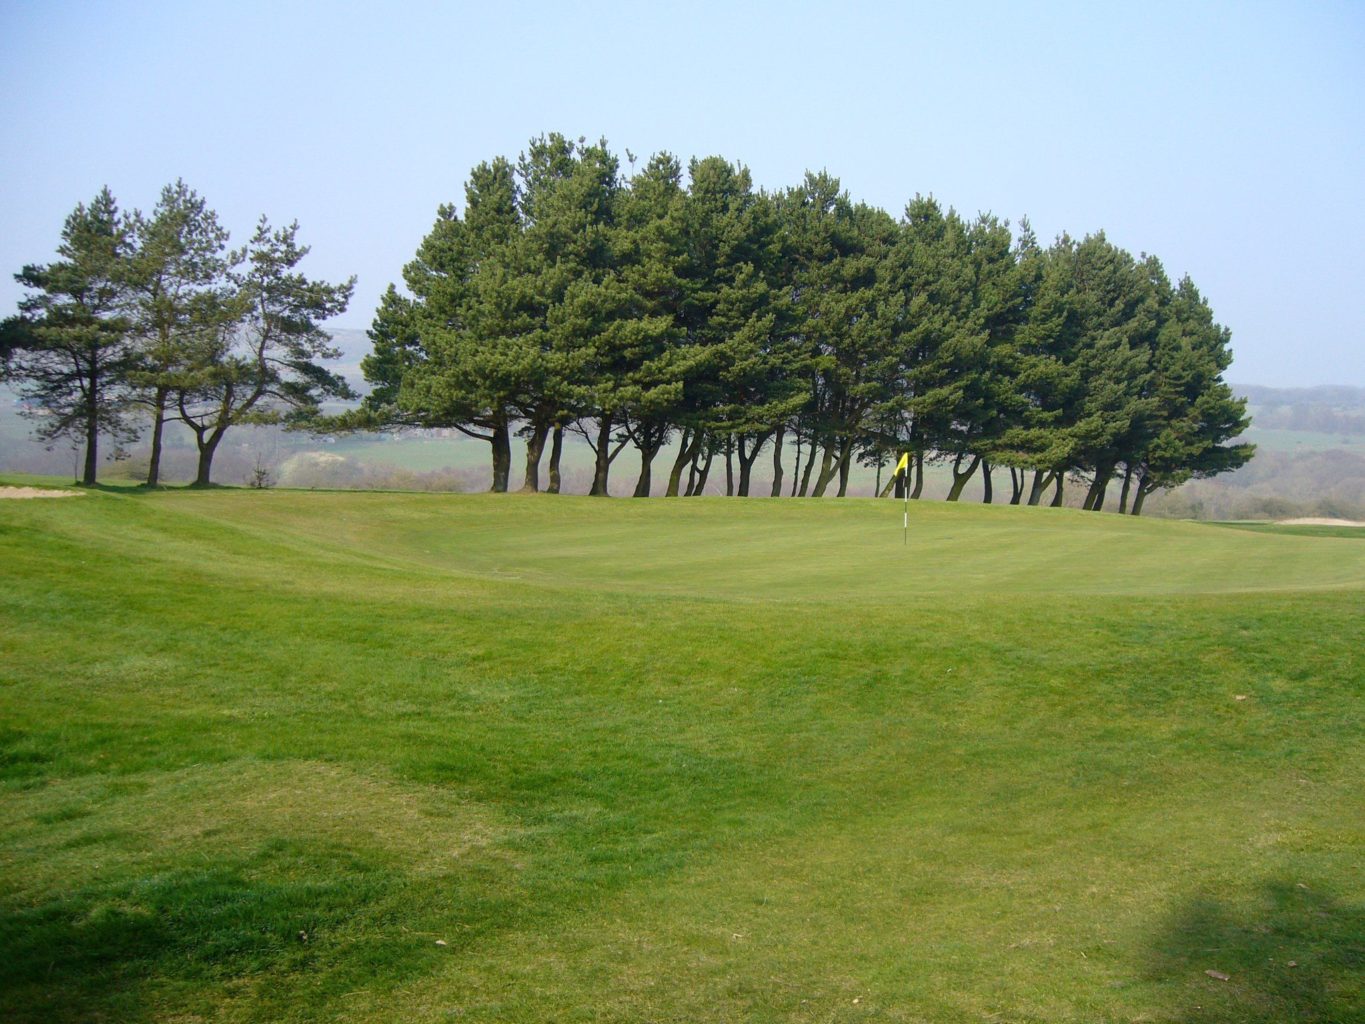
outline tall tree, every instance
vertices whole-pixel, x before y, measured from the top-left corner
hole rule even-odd
[[[1120,511],[1126,511],[1127,485],[1131,477],[1136,485],[1131,514],[1139,515],[1147,496],[1158,489],[1174,487],[1191,478],[1207,477],[1238,468],[1252,457],[1256,446],[1246,443],[1227,445],[1249,426],[1245,399],[1236,398],[1221,376],[1231,363],[1228,329],[1214,322],[1212,310],[1189,278],[1184,277],[1173,290],[1167,289],[1162,306],[1163,322],[1152,353],[1153,395],[1158,407],[1153,437],[1129,460]]]
[[[319,322],[343,313],[354,289],[354,278],[338,285],[307,279],[297,268],[310,249],[297,243],[298,223],[274,231],[263,216],[247,246],[244,262],[229,274],[230,290],[218,295],[208,317],[216,328],[200,337],[175,394],[180,417],[195,435],[199,456],[194,486],[209,486],[213,459],[226,432],[234,425],[308,421],[318,415],[323,400],[355,397],[343,378],[322,366],[320,361],[341,355]]]
[[[359,409],[335,418],[337,429],[372,429],[384,427],[451,428],[491,443],[493,434],[479,432],[488,422],[486,410],[471,399],[431,380],[428,347],[434,333],[463,323],[462,306],[465,300],[472,263],[463,222],[452,205],[441,205],[434,226],[421,243],[414,259],[402,269],[411,296],[402,295],[392,283],[385,291],[368,333],[374,349],[361,362],[362,373],[371,387]],[[495,459],[494,487],[499,478]]]
[[[515,248],[521,230],[513,165],[501,158],[475,166],[466,185],[466,208],[462,219],[451,205],[440,208],[436,224],[403,274],[415,300],[407,307],[413,318],[410,328],[420,340],[420,358],[412,362],[402,380],[397,403],[414,420],[426,426],[450,426],[490,444],[493,470],[492,490],[503,493],[508,487],[515,400],[522,388],[515,351],[535,324],[534,312],[527,307],[533,291],[518,271]]]
[[[824,450],[811,495],[821,497],[837,475],[839,495],[845,494],[854,450],[868,419],[894,392],[899,360],[894,325],[900,316],[904,298],[884,274],[884,260],[895,239],[895,221],[884,212],[850,200],[835,179],[824,174],[808,174],[804,185],[786,198],[796,243],[795,292],[812,387],[808,418],[812,461],[818,446]]]
[[[707,448],[707,435],[727,453],[727,467],[737,462],[737,479],[731,470],[726,492],[749,495],[753,468],[764,447],[773,444],[775,473],[780,476],[779,437],[787,422],[806,402],[805,381],[801,373],[805,352],[795,329],[796,320],[780,204],[771,196],[754,190],[748,169],[715,156],[691,162],[685,237],[687,286],[683,317],[688,340],[697,352],[684,423],[694,431],[690,452],[685,444],[679,456],[698,459]]]
[[[654,459],[688,412],[687,397],[699,361],[697,346],[688,343],[683,317],[687,291],[685,249],[687,204],[679,161],[669,153],[654,155],[639,172],[633,174],[623,198],[619,229],[618,256],[619,272],[640,315],[651,318],[656,328],[639,354],[633,375],[637,388],[625,406],[624,431],[640,456],[640,470],[634,491],[636,498],[651,495]]]
[[[628,221],[629,196],[617,160],[602,139],[593,145],[554,134],[533,140],[519,162],[528,262],[539,277],[544,331],[533,362],[538,374],[521,408],[531,439],[553,426],[557,442],[570,422],[594,451],[593,495],[607,495],[610,466],[629,441],[629,408],[641,382],[625,380],[633,370],[662,348],[672,318],[658,310],[647,281],[624,279],[624,267],[640,263],[641,253]],[[557,480],[559,443],[552,453],[551,478]]]
[[[25,266],[14,278],[31,293],[19,302],[20,314],[6,325],[6,378],[16,382],[37,423],[36,436],[48,443],[64,437],[84,446],[83,486],[96,485],[101,434],[119,444],[137,436],[129,416],[126,375],[131,359],[125,306],[131,229],[107,186],[88,205],[80,203],[64,222],[56,263]]]
[[[152,420],[151,448],[146,486],[152,487],[159,483],[164,428],[172,395],[205,338],[223,326],[213,323],[213,316],[230,307],[222,291],[227,287],[226,272],[242,258],[227,251],[228,234],[204,200],[181,180],[165,187],[150,218],[136,211],[132,217],[133,253],[128,274],[129,310],[136,347],[136,361],[128,376],[135,387],[136,400],[150,409]]]
[[[575,414],[584,389],[574,370],[585,358],[563,325],[566,294],[583,281],[583,258],[596,248],[565,184],[577,176],[581,182],[582,149],[557,134],[534,139],[516,165],[500,157],[474,167],[466,184],[463,216],[453,205],[442,205],[432,229],[403,273],[410,298],[389,287],[370,332],[376,350],[361,366],[374,388],[359,415],[341,418],[341,426],[400,425],[453,428],[491,445],[493,491],[506,491],[509,485],[512,431],[519,421],[527,441],[526,490],[539,489],[539,462],[549,433],[556,432],[555,459],[564,422]],[[551,463],[552,488],[557,486],[557,461]]]
[[[1151,393],[1151,349],[1159,324],[1160,265],[1149,259],[1139,262],[1097,232],[1078,243],[1064,235],[1047,252],[1027,317],[1019,329],[1017,385],[1028,407],[1016,424],[1003,433],[999,446],[1009,448],[1011,462],[1036,468],[1028,502],[1037,504],[1047,486],[1055,487],[1052,504],[1060,505],[1066,476],[1090,475],[1084,508],[1102,510],[1109,484],[1119,466],[1150,437],[1158,410]]]
[[[1083,508],[1102,511],[1108,486],[1120,464],[1135,450],[1139,450],[1153,428],[1158,406],[1152,396],[1151,351],[1159,325],[1159,283],[1164,276],[1153,259],[1140,261],[1109,243],[1101,232],[1084,240],[1077,248],[1073,305],[1082,332],[1077,353],[1078,377],[1084,383],[1072,432],[1078,443],[1077,468],[1092,475]]]
[[[905,297],[904,309],[896,324],[900,381],[888,412],[901,414],[904,444],[913,454],[914,485],[909,497],[918,498],[922,494],[925,458],[953,457],[958,491],[977,466],[972,463],[964,474],[960,464],[972,455],[966,438],[956,438],[953,431],[970,427],[968,396],[977,404],[986,387],[982,375],[987,338],[981,324],[973,319],[971,304],[974,276],[967,226],[952,208],[945,212],[933,197],[916,196],[907,206],[886,266],[894,284]]]
[[[967,482],[979,468],[983,475],[985,501],[993,500],[990,464],[1003,435],[1020,410],[1012,372],[1017,329],[1023,319],[1024,295],[1008,226],[988,215],[981,215],[960,234],[961,248],[951,255],[956,264],[949,272],[957,276],[955,308],[951,310],[956,329],[935,354],[942,362],[941,370],[951,381],[951,401],[935,424],[933,443],[941,454],[952,459],[953,480],[947,500],[958,500]]]

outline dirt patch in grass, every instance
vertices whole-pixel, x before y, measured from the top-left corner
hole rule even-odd
[[[0,499],[18,499],[61,498],[78,496],[78,492],[67,490],[46,489],[32,487],[0,486]]]

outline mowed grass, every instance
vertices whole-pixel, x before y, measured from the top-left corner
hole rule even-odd
[[[0,1018],[9,1021],[1348,1021],[1360,1017],[1365,949],[1361,714],[1365,536],[1309,536],[1036,509],[915,504],[903,544],[900,505],[883,501],[597,500],[574,497],[217,491],[104,492],[58,501],[0,501]]]

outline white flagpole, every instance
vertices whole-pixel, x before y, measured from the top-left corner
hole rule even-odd
[[[908,457],[908,453],[906,453],[906,467],[902,481],[903,494],[904,498],[903,527],[903,544],[908,547],[908,512],[910,463]]]

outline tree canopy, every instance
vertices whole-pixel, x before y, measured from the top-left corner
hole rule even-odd
[[[718,156],[682,162],[662,152],[627,174],[606,144],[550,135],[533,139],[517,160],[494,158],[470,171],[463,210],[447,204],[403,273],[406,294],[391,286],[376,314],[363,371],[374,388],[353,423],[452,427],[491,443],[492,490],[509,489],[512,433],[527,438],[524,490],[539,490],[541,454],[552,435],[550,489],[558,489],[558,454],[564,429],[577,430],[595,452],[592,494],[606,494],[612,460],[629,443],[642,457],[636,496],[650,494],[653,461],[667,442],[677,442],[666,494],[700,494],[717,455],[725,460],[727,493],[747,495],[760,452],[773,453],[773,496],[783,492],[785,444],[796,442],[792,495],[845,494],[854,462],[882,467],[911,451],[914,497],[920,497],[925,462],[945,462],[953,472],[950,500],[980,471],[986,500],[993,500],[993,470],[1008,469],[1011,502],[1037,504],[1051,487],[1056,505],[1068,479],[1084,485],[1086,508],[1103,509],[1110,484],[1121,479],[1120,511],[1138,512],[1151,491],[1238,467],[1252,456],[1252,445],[1228,443],[1248,426],[1244,405],[1223,380],[1230,337],[1188,278],[1173,286],[1155,256],[1134,257],[1098,233],[1041,247],[1025,220],[1018,231],[989,214],[968,220],[926,196],[913,197],[900,218],[852,199],[829,173],[809,173],[800,185],[772,193],[754,188],[747,168]]]
[[[122,214],[107,187],[88,204],[79,204],[64,224],[56,263],[25,266],[15,278],[29,290],[16,315],[0,324],[0,347],[5,379],[16,384],[42,441],[66,438],[84,449],[83,484],[96,484],[101,438],[120,444],[135,439],[149,420],[152,435],[148,485],[158,484],[163,427],[167,421],[183,421],[197,440],[199,455],[195,484],[209,485],[214,454],[227,429],[240,423],[305,422],[316,418],[325,399],[355,397],[344,379],[324,368],[323,361],[338,355],[319,323],[345,310],[355,281],[334,285],[308,279],[297,267],[309,250],[297,242],[297,223],[274,231],[263,217],[246,246],[229,251],[229,236],[203,198],[181,180],[165,187],[152,214]]]

